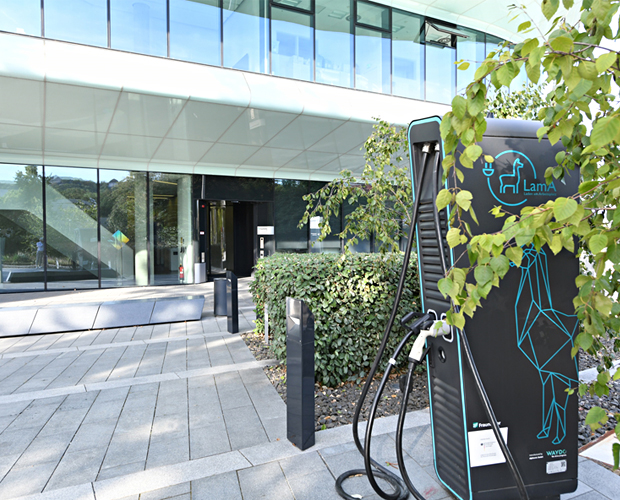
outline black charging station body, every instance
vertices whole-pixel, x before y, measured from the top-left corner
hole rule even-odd
[[[465,329],[474,359],[508,446],[522,474],[530,499],[559,499],[560,494],[574,491],[577,487],[577,432],[578,426],[577,393],[570,395],[565,391],[578,385],[577,363],[570,353],[579,329],[572,302],[577,292],[575,281],[579,271],[578,259],[566,249],[555,255],[547,248],[540,252],[527,246],[520,267],[512,266],[498,288],[494,288],[472,319],[467,318]],[[476,391],[474,380],[463,356],[459,330],[453,329],[452,336],[427,340],[430,351],[427,359],[435,467],[438,478],[460,499],[507,500],[519,498],[519,494]],[[540,125],[534,122],[490,119],[481,144],[484,154],[494,156],[495,161],[487,164],[482,156],[471,170],[463,169],[466,178],[459,188],[471,191],[479,226],[468,220],[474,233],[492,233],[502,228],[505,218],[495,218],[489,211],[499,204],[508,212],[518,214],[523,206],[544,204],[548,200],[577,193],[579,173],[574,171],[562,181],[555,180],[547,186],[544,176],[547,167],[555,165],[555,156],[562,144],[551,146],[546,138],[539,142],[536,132]],[[411,122],[408,132],[414,193],[421,182],[421,196],[416,235],[423,311],[432,309],[440,316],[448,310],[449,303],[438,290],[438,281],[443,277],[435,219],[434,194],[444,187],[455,187],[451,178],[434,188],[432,168],[423,169],[425,144],[442,146],[439,117]],[[469,263],[466,248],[461,246],[450,249],[445,241],[447,218],[444,210],[439,215],[447,265],[465,266]]]

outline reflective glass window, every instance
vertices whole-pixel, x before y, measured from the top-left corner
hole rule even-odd
[[[362,90],[367,90],[377,92],[390,93],[390,41],[389,34],[364,28],[356,27],[355,54],[355,88]]]
[[[120,0],[110,0],[111,47],[116,49],[145,54],[163,56],[167,56],[167,39],[166,0],[136,0],[132,1]]]
[[[150,193],[149,197],[150,209],[150,216],[151,274],[150,283],[156,285],[187,283],[193,283],[193,268],[195,247],[192,238],[192,206],[191,175],[159,173],[150,173],[149,177]]]
[[[268,58],[268,19],[266,19],[266,5],[265,0],[228,0],[224,2],[223,19],[223,37],[224,67],[263,73],[266,71]]]
[[[473,81],[475,72],[479,65],[486,58],[485,47],[485,37],[484,33],[464,28],[458,30],[469,36],[467,38],[463,37],[457,37],[456,56],[457,60],[463,60],[470,63],[468,69],[464,70],[457,70],[457,88],[459,93],[464,92],[468,84]]]
[[[340,214],[330,216],[330,221],[331,233],[322,241],[318,241],[320,234],[320,227],[319,225],[322,221],[323,217],[312,217],[309,223],[310,235],[310,253],[341,253],[341,241],[338,235],[342,230]],[[325,183],[319,182],[310,182],[310,192],[315,192],[324,187]]]
[[[46,215],[46,249],[48,261],[48,289],[61,289],[94,288],[98,287],[97,189],[97,170],[84,168],[54,167],[45,167]]]
[[[0,4],[0,30],[22,34],[41,36],[41,4],[40,0],[3,0]]]
[[[486,41],[485,43],[486,47],[486,51],[485,56],[486,56],[491,52],[496,52],[498,48],[498,44],[502,43],[503,41],[502,39],[491,35],[486,35]]]
[[[177,59],[213,65],[221,65],[221,44],[219,0],[170,0],[170,56]]]
[[[439,103],[450,104],[455,94],[456,80],[456,50],[453,48],[426,43],[426,100]]]
[[[100,170],[100,221],[101,243],[101,277],[102,287],[114,287],[144,285],[148,283],[146,232],[146,174],[142,172],[133,172],[114,170]]]
[[[350,12],[350,0],[316,0],[315,31],[315,78],[317,82],[348,87],[352,87],[353,49],[353,37],[351,33]]]
[[[357,22],[376,27],[385,30],[389,30],[389,9],[390,8],[374,4],[358,1],[357,4]]]
[[[271,12],[271,68],[271,72],[275,75],[304,80],[313,80],[313,32],[311,15],[304,14],[282,8],[272,7]]]
[[[394,10],[392,17],[392,94],[401,96],[419,99],[424,99],[424,46],[422,42],[424,22],[421,17]]]
[[[97,46],[107,47],[107,0],[45,0],[45,17],[45,37]]]
[[[41,168],[36,166],[10,165],[2,164],[0,168],[0,293],[18,290],[31,290],[42,289],[44,285],[43,277],[45,250],[43,226],[42,179]]]
[[[312,3],[311,0],[272,0],[272,3],[287,6],[294,7],[305,10],[310,11],[312,7]]]
[[[306,203],[302,197],[308,193],[308,181],[286,180],[278,179],[275,183],[274,190],[275,232],[276,252],[299,253],[307,253],[308,249],[308,226],[300,228],[297,227],[305,211]]]

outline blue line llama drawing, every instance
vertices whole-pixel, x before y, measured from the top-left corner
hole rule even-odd
[[[555,421],[555,428],[552,443],[556,445],[562,442],[566,434],[566,411],[569,395],[565,390],[578,384],[577,360],[574,358],[575,372],[570,374],[562,373],[558,371],[565,361],[561,357],[570,356],[570,350],[574,345],[574,339],[578,326],[576,316],[563,313],[553,308],[547,263],[547,256],[542,249],[539,253],[532,247],[524,248],[519,287],[515,304],[515,316],[518,347],[537,370],[542,384],[542,428],[537,436],[538,440],[548,438]]]
[[[518,188],[520,180],[520,174],[519,170],[523,168],[523,164],[518,157],[513,164],[513,168],[512,173],[499,176],[500,182],[500,193],[502,194],[506,192],[506,188],[511,188],[513,194],[518,194]]]

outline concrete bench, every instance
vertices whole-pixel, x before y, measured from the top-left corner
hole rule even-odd
[[[40,306],[0,308],[0,337],[20,335],[54,333],[95,329],[103,329],[200,320],[205,301],[204,296],[184,296],[168,298],[110,301],[106,302]]]

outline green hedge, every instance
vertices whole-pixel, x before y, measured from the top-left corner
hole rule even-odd
[[[365,376],[375,356],[391,311],[403,260],[403,255],[357,254],[343,256],[335,254],[276,254],[258,261],[254,280],[250,287],[256,307],[256,323],[258,332],[264,332],[264,304],[268,303],[270,335],[273,339],[271,347],[278,360],[286,360],[286,315],[285,298],[290,297],[304,300],[315,317],[315,360],[316,380],[325,385],[333,387],[345,381],[359,379]],[[416,263],[411,262],[397,321],[410,310],[419,310],[419,283]],[[390,356],[404,331],[398,322],[394,329],[386,356]]]

